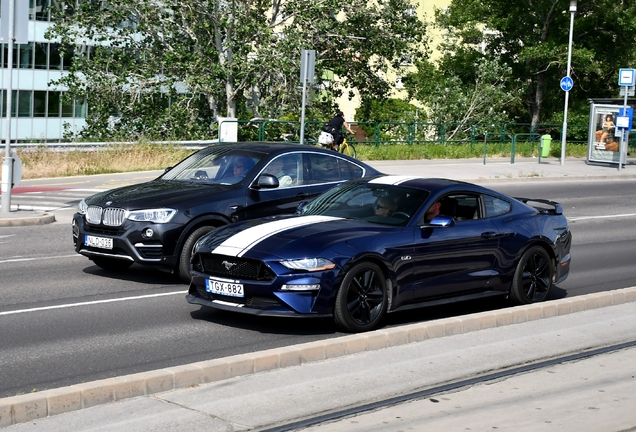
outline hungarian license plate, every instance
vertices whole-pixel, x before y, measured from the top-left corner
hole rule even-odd
[[[108,238],[86,235],[85,236],[85,240],[84,242],[86,246],[94,247],[104,249],[113,249],[113,238]]]
[[[234,297],[244,297],[244,292],[243,285],[238,283],[210,278],[206,280],[206,291],[215,294]]]

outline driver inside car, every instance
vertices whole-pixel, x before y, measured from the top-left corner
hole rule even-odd
[[[397,209],[397,205],[394,200],[388,197],[381,197],[376,201],[374,208],[376,216],[389,217],[393,215]]]

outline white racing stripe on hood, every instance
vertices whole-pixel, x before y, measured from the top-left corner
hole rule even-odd
[[[417,179],[420,177],[412,176],[386,176],[371,180],[369,183],[376,184],[397,185],[410,180]]]
[[[295,218],[279,220],[262,224],[249,228],[234,235],[227,239],[213,250],[212,253],[238,257],[240,257],[256,244],[280,232],[290,229],[318,223],[332,221],[342,219],[337,217],[325,216],[302,216]]]

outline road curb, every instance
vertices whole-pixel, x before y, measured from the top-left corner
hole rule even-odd
[[[14,217],[10,217],[4,218],[0,215],[0,227],[21,226],[28,226],[49,224],[55,222],[55,215],[45,212],[43,214],[35,216]]]
[[[0,399],[0,428],[11,425],[138,396],[146,396],[171,390],[204,384],[241,376],[290,367],[327,359],[334,358],[447,336],[527,322],[636,301],[636,286],[622,289],[567,298],[546,302],[466,315],[419,323],[291,346],[244,354],[90,382],[28,394]]]

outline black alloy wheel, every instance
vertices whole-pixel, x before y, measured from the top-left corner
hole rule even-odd
[[[539,246],[534,246],[525,252],[519,262],[516,269],[511,290],[511,295],[514,301],[519,304],[528,304],[546,300],[553,283],[554,271],[552,261],[546,250]]]
[[[348,332],[362,332],[374,329],[378,324],[386,312],[387,306],[387,294],[385,278],[382,271],[375,263],[363,262],[354,266],[346,273],[337,295],[334,311],[334,320],[337,327]]]

